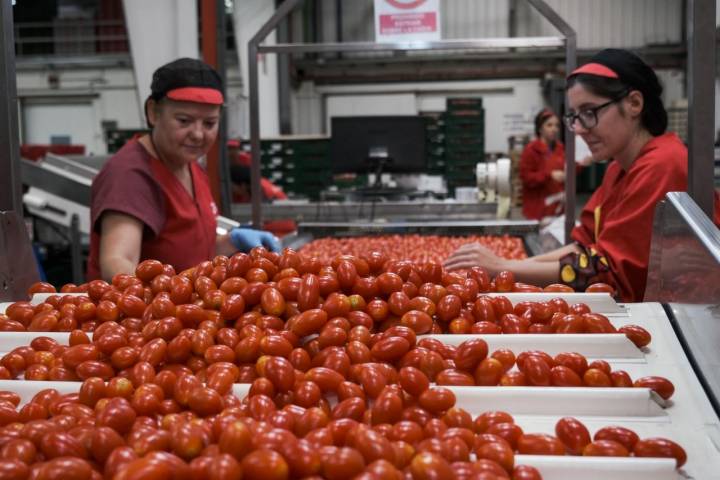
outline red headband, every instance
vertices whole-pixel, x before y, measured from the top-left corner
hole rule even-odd
[[[555,115],[554,112],[549,109],[545,108],[538,114],[539,118],[543,121],[546,119]]]
[[[571,73],[568,77],[573,76],[577,74],[587,74],[604,77],[618,79],[619,77],[617,73],[608,67],[604,65],[597,63],[588,63],[578,68]]]

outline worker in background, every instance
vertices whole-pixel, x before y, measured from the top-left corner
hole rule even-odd
[[[688,155],[686,147],[675,134],[666,132],[668,120],[661,98],[662,88],[654,71],[632,52],[608,48],[596,54],[589,63],[572,72],[567,79],[567,88],[569,112],[564,118],[565,124],[587,143],[594,159],[611,159],[601,185],[581,211],[580,224],[572,232],[573,243],[551,252],[520,261],[501,259],[479,244],[468,244],[457,250],[445,263],[449,269],[483,266],[492,274],[505,270],[513,271],[517,281],[539,285],[563,282],[581,292],[590,284],[600,281],[611,284],[623,302],[642,302],[646,286],[653,218],[656,204],[670,191],[687,191]],[[720,226],[720,196],[716,190],[714,223]]]
[[[521,157],[519,171],[522,182],[523,215],[528,219],[537,220],[549,219],[561,215],[564,211],[565,152],[563,143],[559,140],[560,128],[560,120],[554,112],[547,108],[540,111],[535,118],[535,133],[537,138],[525,146]],[[591,163],[593,157],[587,156],[582,162],[578,162],[578,171]]]
[[[560,122],[557,116],[550,109],[544,109],[535,116],[535,133],[537,138],[526,145],[521,156],[519,171],[522,182],[522,207],[523,215],[529,219],[540,220],[546,217],[552,217],[560,215],[563,210],[565,173],[564,172],[565,156],[563,143],[559,140]]]
[[[227,142],[228,148],[228,156],[230,160],[230,168],[232,184],[232,201],[235,203],[251,203],[251,175],[250,171],[251,157],[249,153],[241,150],[239,140],[232,139]],[[281,237],[296,230],[297,226],[294,220],[290,219],[281,219],[279,220],[266,221],[263,225],[263,229],[270,232],[279,237]],[[278,200],[285,200],[288,198],[284,191],[279,187],[266,178],[261,178],[260,182],[263,202],[270,202]]]
[[[110,159],[93,181],[91,193],[91,240],[87,279],[102,278],[108,280],[118,273],[132,273],[139,262],[146,259],[154,259],[173,265],[178,272],[221,254],[230,255],[239,250],[246,251],[257,245],[278,251],[280,247],[278,240],[270,233],[246,228],[236,228],[226,235],[216,235],[216,218],[218,211],[212,196],[207,176],[197,161],[207,154],[216,139],[223,100],[220,76],[212,68],[198,60],[183,58],[166,64],[155,71],[151,85],[151,94],[145,103],[145,116],[151,132],[131,140]]]

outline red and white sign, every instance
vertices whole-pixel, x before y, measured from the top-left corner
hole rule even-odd
[[[375,16],[376,42],[421,41],[441,40],[439,0],[375,0]]]

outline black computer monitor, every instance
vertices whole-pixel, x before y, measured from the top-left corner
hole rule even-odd
[[[334,173],[363,173],[374,172],[413,173],[426,171],[426,158],[425,145],[426,141],[425,118],[417,116],[352,116],[348,117],[331,117],[331,157]]]

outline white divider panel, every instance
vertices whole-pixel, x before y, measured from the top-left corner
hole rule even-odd
[[[508,348],[517,354],[527,350],[541,350],[553,356],[562,352],[576,352],[590,358],[611,359],[622,359],[644,361],[644,352],[639,349],[623,334],[499,334],[495,335],[477,334],[459,335],[441,334],[439,335],[421,335],[418,339],[426,337],[434,338],[450,345],[458,345],[465,341],[475,338],[481,338],[486,341],[490,352],[502,348]]]
[[[553,298],[562,298],[569,304],[582,303],[586,304],[593,312],[607,314],[626,314],[626,307],[617,303],[608,293],[572,293],[550,292],[524,293],[509,293],[488,293],[489,296],[507,296],[513,305],[521,302],[528,301],[538,302],[541,301],[547,301]]]
[[[545,479],[558,480],[596,480],[619,479],[648,480],[676,480],[684,478],[675,468],[675,460],[662,458],[641,458],[550,456],[528,455],[515,455],[515,465],[529,465],[537,468]]]
[[[0,391],[11,391],[20,395],[21,400],[20,404],[22,405],[28,402],[39,392],[46,389],[55,389],[62,394],[79,392],[82,382],[52,381],[34,381],[12,380],[0,380]]]
[[[60,344],[65,345],[69,345],[69,332],[0,332],[0,353],[6,353],[17,347],[29,345],[33,339],[40,337],[47,337],[52,338]]]
[[[456,406],[464,409],[474,416],[486,411],[501,410],[516,415],[596,416],[610,417],[651,417],[653,421],[661,422],[670,421],[662,406],[663,401],[646,388],[611,388],[527,387],[453,387],[448,387],[454,392],[457,399]]]
[[[30,300],[31,305],[38,305],[46,300],[50,296],[54,295],[63,296],[88,296],[84,293],[36,293]],[[0,304],[0,314],[4,314],[9,306],[16,302],[4,302]],[[26,300],[25,298],[21,300]]]
[[[33,305],[38,305],[44,302],[48,297],[53,296],[87,296],[87,293],[35,293],[29,302]]]
[[[550,387],[449,387],[456,395],[457,401],[456,405],[468,411],[471,415],[475,416],[486,411],[497,410],[506,411],[513,415],[555,415],[559,418],[567,415],[613,417],[638,417],[660,423],[669,421],[667,414],[662,407],[662,400],[645,388],[572,388]],[[242,398],[249,392],[250,384],[233,384],[233,394]]]

